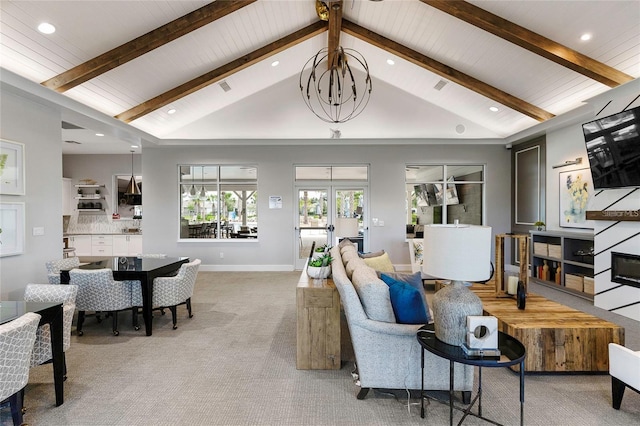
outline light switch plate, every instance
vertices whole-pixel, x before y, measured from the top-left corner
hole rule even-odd
[[[33,230],[33,236],[41,236],[45,234],[45,231],[44,227],[34,227]]]

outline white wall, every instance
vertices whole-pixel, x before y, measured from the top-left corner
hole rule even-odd
[[[25,202],[25,254],[0,258],[0,297],[5,300],[22,300],[26,283],[47,283],[45,261],[62,257],[62,167],[61,136],[61,119],[58,111],[15,94],[3,88],[0,106],[0,134],[2,138],[25,144],[26,180],[26,195],[20,196],[0,195],[1,202]],[[33,236],[33,227],[44,227],[45,233],[41,236]]]
[[[224,270],[287,270],[293,267],[296,238],[293,219],[297,203],[294,192],[294,164],[370,164],[369,215],[385,222],[385,227],[369,227],[370,250],[386,249],[395,265],[409,265],[408,245],[405,241],[405,167],[406,163],[445,164],[486,164],[487,177],[486,218],[494,233],[509,232],[510,180],[503,177],[510,176],[509,151],[502,146],[492,145],[475,146],[469,145],[351,145],[321,146],[310,141],[300,141],[305,146],[191,146],[151,148],[143,150],[144,207],[144,251],[201,258],[205,268]],[[239,240],[178,242],[179,206],[177,165],[190,163],[254,164],[258,166],[258,191],[259,241]],[[283,196],[283,209],[268,209],[268,198],[271,194]],[[224,252],[224,259],[220,259],[219,252]]]

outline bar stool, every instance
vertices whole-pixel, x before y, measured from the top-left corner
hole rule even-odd
[[[68,248],[63,248],[63,258],[76,257],[75,250],[75,248],[73,247],[66,247]]]

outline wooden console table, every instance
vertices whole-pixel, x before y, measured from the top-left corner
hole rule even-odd
[[[297,369],[340,369],[341,362],[340,305],[339,294],[331,278],[325,280],[322,284],[314,283],[314,279],[308,276],[305,269],[302,273],[296,289],[297,309],[297,350],[296,365]]]

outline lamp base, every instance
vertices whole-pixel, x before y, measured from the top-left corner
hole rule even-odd
[[[452,281],[452,283],[444,287],[435,293],[433,300],[434,324],[435,334],[438,339],[448,344],[452,345],[459,346],[466,342],[466,320],[467,316],[478,316],[483,314],[482,303],[480,298],[460,281]]]

